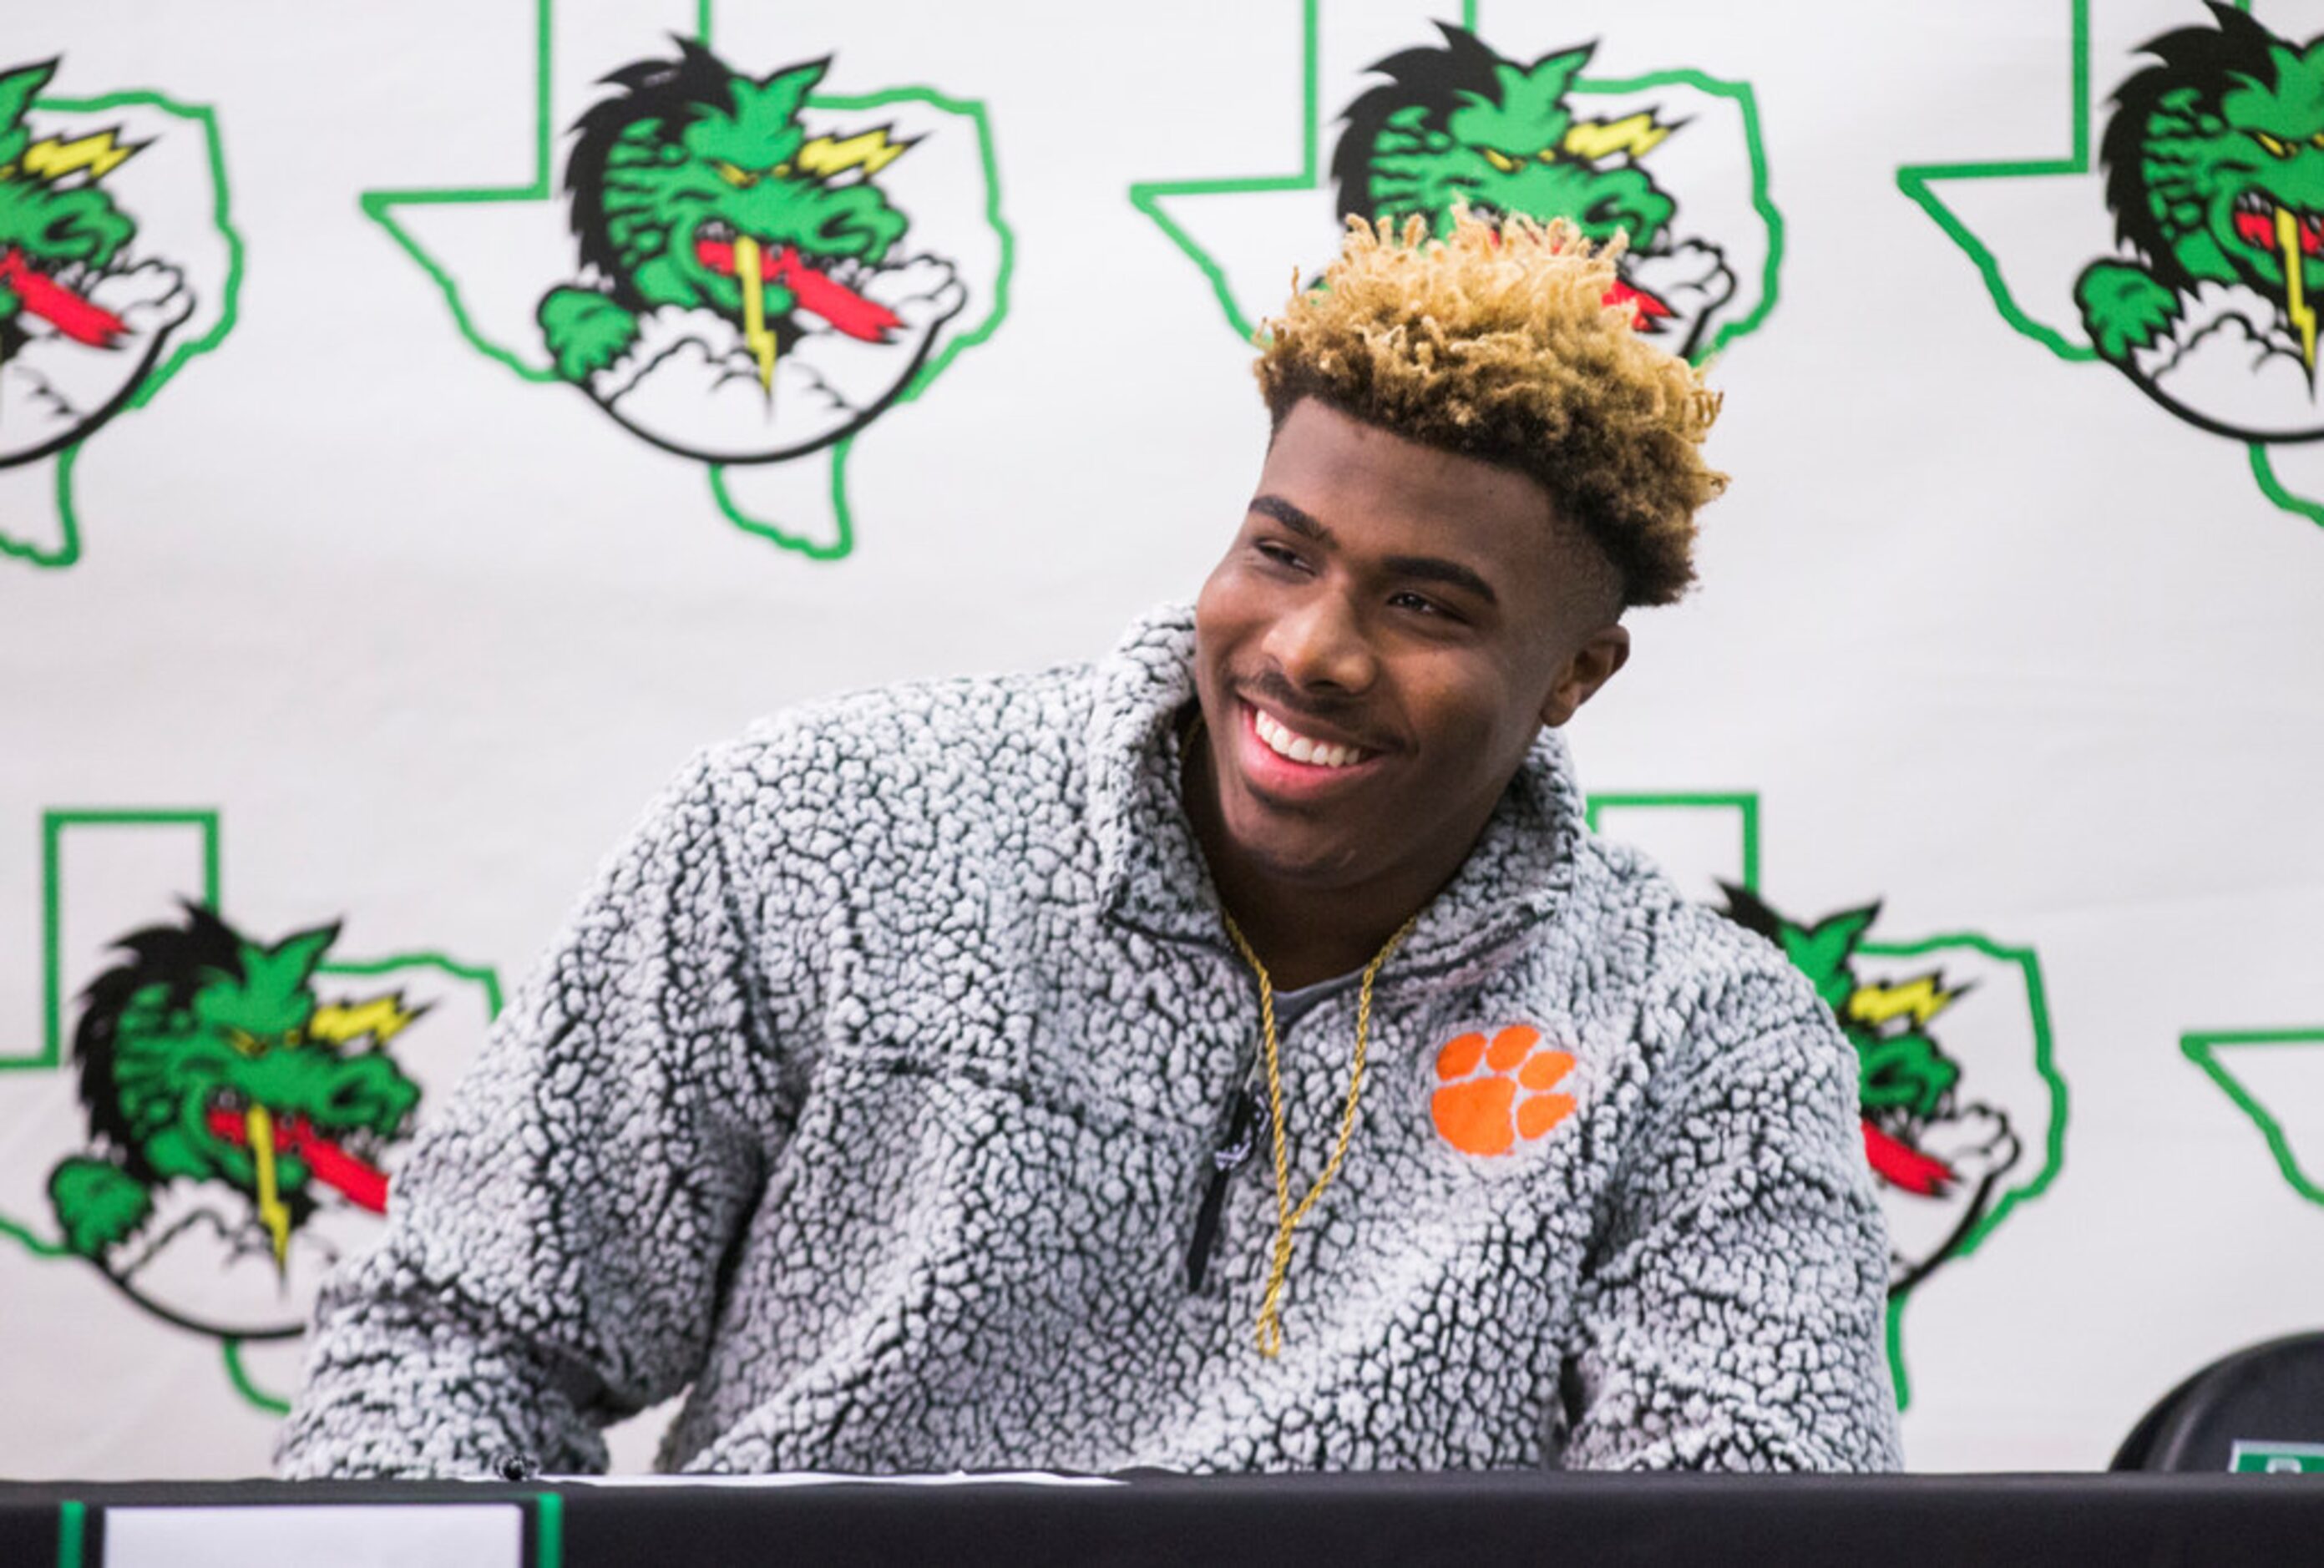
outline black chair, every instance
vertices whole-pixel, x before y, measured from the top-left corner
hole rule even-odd
[[[2298,1466],[2303,1470],[2324,1469],[2324,1332],[2282,1338],[2236,1351],[2203,1368],[2166,1394],[2138,1422],[2110,1462],[2111,1471],[2224,1472],[2233,1467],[2235,1444],[2318,1452]]]

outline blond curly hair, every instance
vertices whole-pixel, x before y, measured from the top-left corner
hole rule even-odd
[[[1296,291],[1281,317],[1261,325],[1256,374],[1277,427],[1305,397],[1421,444],[1511,468],[1533,477],[1602,550],[1620,576],[1625,605],[1669,604],[1692,581],[1696,510],[1723,491],[1728,475],[1706,466],[1700,449],[1721,402],[1685,360],[1655,347],[1633,329],[1627,307],[1607,303],[1621,245],[1595,246],[1563,218],[1543,224],[1516,214],[1493,222],[1462,211],[1449,238],[1432,240],[1426,220],[1412,217],[1402,227],[1351,216],[1342,252],[1315,287]]]

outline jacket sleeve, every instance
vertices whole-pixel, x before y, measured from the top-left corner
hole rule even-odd
[[[1896,1407],[1885,1350],[1888,1241],[1862,1148],[1855,1054],[1822,1005],[1788,976],[1746,979],[1690,1030],[1701,1065],[1648,1115],[1579,1295],[1579,1340],[1568,1365],[1568,1468],[1655,1470],[1886,1471],[1901,1465]]]
[[[393,1181],[386,1229],[378,1248],[334,1271],[319,1296],[302,1388],[277,1443],[281,1476],[445,1477],[485,1475],[511,1458],[551,1473],[604,1470],[603,1426],[681,1390],[700,1366],[715,1309],[722,1259],[752,1208],[779,1120],[741,905],[718,844],[712,766],[705,761],[682,776],[607,864],[562,937],[503,1013],[447,1105],[426,1123]]]

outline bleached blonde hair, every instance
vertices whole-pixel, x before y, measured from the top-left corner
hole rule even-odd
[[[1662,604],[1678,598],[1692,580],[1697,509],[1723,492],[1729,476],[1706,466],[1700,449],[1721,403],[1687,361],[1655,346],[1633,327],[1630,306],[1614,301],[1619,244],[1596,246],[1563,218],[1543,223],[1515,214],[1493,221],[1462,211],[1449,237],[1435,240],[1421,217],[1397,226],[1351,217],[1342,253],[1314,287],[1296,291],[1283,315],[1261,326],[1256,375],[1277,428],[1299,401],[1312,396],[1349,416],[1424,445],[1516,469],[1541,483],[1560,512],[1598,545],[1619,575],[1624,604]]]

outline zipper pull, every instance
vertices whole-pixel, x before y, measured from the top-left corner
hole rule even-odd
[[[1224,1197],[1232,1175],[1250,1160],[1255,1146],[1256,1102],[1248,1089],[1238,1091],[1225,1139],[1211,1155],[1213,1174],[1197,1216],[1187,1256],[1188,1293],[1201,1293],[1214,1245]]]

